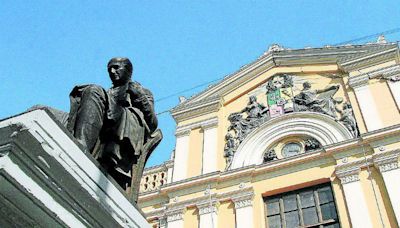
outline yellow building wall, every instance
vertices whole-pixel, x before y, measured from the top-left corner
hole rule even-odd
[[[369,81],[369,88],[373,96],[376,107],[379,111],[379,114],[385,128],[386,127],[391,126],[400,123],[400,114],[397,108],[395,101],[385,80],[374,79]]]
[[[392,209],[389,197],[388,197],[384,182],[382,177],[378,170],[374,167],[370,167],[370,169],[364,168],[360,174],[360,180],[363,188],[369,211],[374,227],[378,227],[382,226],[382,222],[385,227],[398,227],[396,221],[393,209]],[[368,173],[371,172],[371,175]]]
[[[193,207],[194,208],[188,208],[185,212],[183,217],[184,223],[184,227],[187,228],[197,228],[199,223],[199,213],[197,208]]]
[[[350,77],[346,75],[342,78],[335,78],[327,77],[325,73],[340,73],[337,64],[284,67],[276,67],[262,73],[257,77],[223,96],[223,104],[219,111],[180,122],[177,126],[183,126],[212,118],[218,116],[217,162],[219,170],[223,171],[225,167],[225,161],[223,153],[225,143],[224,138],[230,123],[227,118],[231,113],[241,111],[248,103],[249,95],[273,76],[278,73],[287,73],[296,75],[295,85],[293,91],[295,95],[300,92],[304,81],[310,81],[313,89],[322,89],[331,84],[341,84],[340,90],[333,97],[341,97],[346,101],[350,101],[361,133],[366,133],[365,124],[354,92],[348,85],[348,78],[383,67],[392,65],[394,61],[389,62],[350,73]],[[212,193],[223,193],[238,189],[238,183],[243,182],[248,186],[252,186],[254,190],[253,209],[253,217],[254,227],[266,227],[264,197],[311,186],[321,183],[331,182],[332,189],[334,196],[341,227],[351,227],[346,201],[341,182],[335,175],[335,165],[342,161],[336,161],[332,156],[326,161],[310,161],[300,167],[295,164],[292,169],[262,173],[252,176],[244,176],[231,180],[218,179],[211,189]],[[371,167],[371,178],[367,169],[363,169],[360,174],[360,181],[374,227],[381,227],[382,222],[387,227],[397,227],[395,216],[381,175],[375,168]],[[385,126],[389,126],[400,123],[400,115],[386,82],[378,80],[371,80],[369,86]],[[188,177],[201,175],[203,143],[203,134],[200,128],[191,129],[189,138]],[[235,227],[235,214],[234,203],[230,201],[222,201],[218,209],[218,227]],[[204,196],[206,184],[191,187],[171,193],[169,197],[179,196],[179,202]],[[199,222],[198,209],[191,207],[184,213],[184,221],[185,227],[198,227]],[[361,150],[356,154],[347,158],[349,162],[363,158],[364,155]],[[400,141],[385,147],[389,149],[400,148]],[[258,101],[265,104],[265,94],[260,94]],[[374,152],[370,149],[365,155],[369,156]]]
[[[218,228],[235,228],[235,212],[234,203],[230,201],[224,201],[226,202],[221,202],[218,208]]]

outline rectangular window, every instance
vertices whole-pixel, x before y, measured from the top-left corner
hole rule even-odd
[[[285,193],[264,198],[266,211],[266,222],[268,228],[282,228],[315,227],[324,228],[322,227],[336,228],[340,227],[336,210],[336,208],[330,184],[324,184]]]

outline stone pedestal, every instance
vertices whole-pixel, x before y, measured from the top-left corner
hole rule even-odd
[[[70,134],[52,118],[50,113],[44,110],[36,110],[0,121],[0,227],[16,226],[21,227],[129,227],[150,227],[144,217],[128,200],[125,194],[115,181],[108,177],[100,170],[97,162],[89,155],[84,153]]]

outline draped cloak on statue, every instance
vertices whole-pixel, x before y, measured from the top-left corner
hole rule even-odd
[[[113,87],[106,91],[101,87],[94,85],[75,86],[70,95],[71,108],[67,128],[74,134],[75,127],[83,93],[90,88],[96,90],[96,96],[92,97],[93,108],[92,119],[97,119],[102,120],[100,134],[91,153],[100,163],[104,162],[106,166],[111,167],[125,176],[130,176],[130,169],[143,150],[143,146],[149,136],[157,127],[157,119],[154,110],[154,100],[151,92],[136,82],[131,81],[124,86],[117,87]],[[98,123],[93,123],[93,125],[98,125]],[[90,119],[85,121],[91,121]]]

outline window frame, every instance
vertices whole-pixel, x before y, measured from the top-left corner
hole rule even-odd
[[[336,223],[338,224],[339,228],[341,227],[340,218],[337,209],[337,205],[331,182],[326,182],[328,183],[324,183],[303,188],[297,189],[292,191],[284,192],[264,197],[263,196],[264,206],[264,214],[265,224],[267,228],[269,227],[268,220],[269,214],[268,216],[267,203],[268,200],[273,200],[278,199],[279,205],[279,212],[280,218],[280,223],[282,228],[286,228],[286,222],[284,214],[285,214],[283,202],[283,196],[295,195],[297,207],[297,210],[293,210],[298,212],[298,218],[300,225],[301,228],[321,227],[321,228],[325,225],[328,225]],[[310,225],[302,225],[300,224],[304,224],[304,216],[302,210],[308,208],[312,208],[313,206],[310,206],[302,208],[300,194],[308,191],[312,191],[313,193],[314,206],[316,209],[318,223]],[[331,218],[327,220],[323,220],[323,218],[321,206],[332,203],[333,202],[336,215],[336,219]],[[332,196],[332,200],[327,202],[321,203],[319,195],[317,191],[325,187],[329,187]]]

